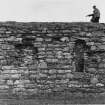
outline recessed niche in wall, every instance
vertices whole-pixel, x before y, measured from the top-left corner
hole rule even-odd
[[[75,55],[75,62],[76,72],[84,72],[84,65],[85,67],[84,62],[84,54],[86,43],[84,40],[79,39],[75,41],[74,51]]]

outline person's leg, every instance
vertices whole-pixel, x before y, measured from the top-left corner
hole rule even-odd
[[[99,23],[99,17],[96,17],[95,20],[96,23]]]
[[[94,22],[95,19],[92,17],[90,21],[93,22]]]

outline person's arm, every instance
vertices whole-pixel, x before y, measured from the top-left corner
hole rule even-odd
[[[95,14],[88,14],[90,15],[86,15],[89,16],[93,16]]]

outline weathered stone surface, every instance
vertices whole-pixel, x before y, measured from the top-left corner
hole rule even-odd
[[[49,70],[49,74],[53,74],[57,73],[57,70],[55,69],[51,69],[53,70]]]
[[[70,73],[67,73],[66,75],[66,79],[67,78],[73,79],[74,75]]]
[[[14,85],[13,80],[7,80],[7,85],[13,85],[13,83]]]
[[[105,50],[105,45],[99,45],[98,48],[101,49]]]
[[[42,60],[42,62],[41,60],[38,66],[40,68],[47,68],[47,63]]]
[[[21,74],[12,74],[11,77],[13,79],[17,79],[21,78]]]
[[[95,85],[99,82],[97,77],[92,77],[94,78],[91,78],[90,82],[94,85]]]
[[[88,68],[89,73],[90,72],[94,72],[92,73],[96,72],[96,68]]]
[[[103,62],[99,64],[99,68],[105,68],[105,62],[104,64]]]
[[[9,86],[7,85],[0,85],[0,89],[9,89]]]
[[[100,74],[105,74],[105,38],[105,24],[79,23],[25,23],[18,23],[12,24],[11,22],[9,23],[0,23],[0,79],[0,90],[10,90],[12,89],[13,94],[20,95],[31,95],[39,93],[44,91],[48,93],[52,91],[53,90],[57,91],[65,89],[67,86],[70,88],[74,87],[79,88],[83,87],[86,88],[90,86],[92,83],[92,85],[101,87],[104,85],[105,81],[105,77]],[[77,51],[76,47],[78,44],[82,44],[86,47],[80,46],[79,47],[80,51],[75,52]],[[83,65],[83,69],[82,72],[78,72],[78,71],[77,64],[79,68]],[[81,64],[79,64],[80,58],[82,58],[84,62]],[[97,74],[98,74],[100,78],[97,78],[93,76]],[[23,39],[27,39],[28,37],[28,40],[23,41]],[[76,44],[78,41],[83,43],[80,43]],[[82,52],[84,54],[79,54]],[[16,46],[19,45],[21,46]]]
[[[96,86],[101,87],[103,87],[105,85],[101,83],[97,83]]]

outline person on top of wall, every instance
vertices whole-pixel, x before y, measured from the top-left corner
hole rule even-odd
[[[86,16],[90,16],[88,17],[92,16],[91,21],[91,22],[95,23],[99,23],[100,16],[100,12],[98,8],[96,8],[95,4],[93,7],[93,13]]]

